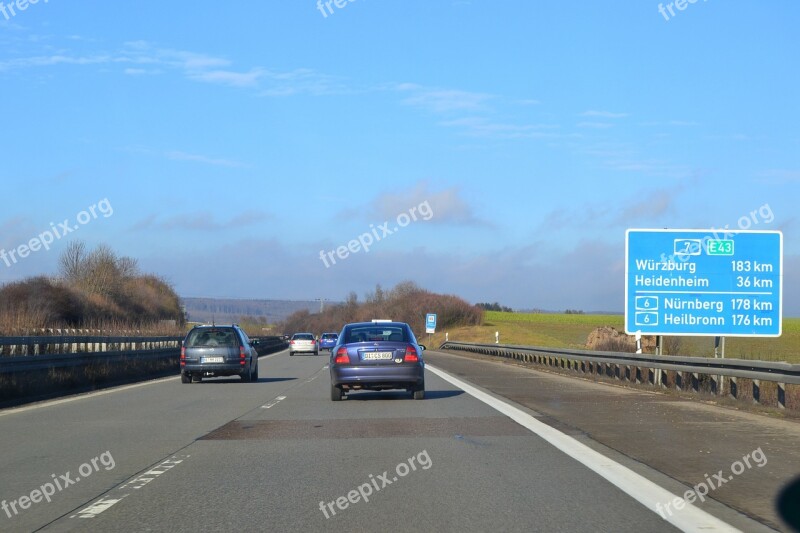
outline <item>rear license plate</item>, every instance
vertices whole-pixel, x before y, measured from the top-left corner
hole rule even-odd
[[[201,363],[222,363],[224,362],[224,358],[222,357],[202,357],[201,359]]]
[[[362,354],[362,360],[388,360],[393,358],[393,352],[367,352]]]

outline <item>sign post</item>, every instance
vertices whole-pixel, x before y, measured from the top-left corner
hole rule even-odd
[[[684,336],[705,336],[780,337],[782,327],[783,237],[780,231],[725,231],[722,237],[710,230],[663,230],[629,229],[626,233],[625,331],[629,334]]]
[[[435,333],[437,322],[437,314],[432,313],[428,313],[426,316],[426,332],[428,335],[428,342],[430,345],[430,335]]]

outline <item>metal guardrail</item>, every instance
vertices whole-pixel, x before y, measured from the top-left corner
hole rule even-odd
[[[21,351],[26,355],[0,356],[0,373],[11,374],[19,372],[56,368],[77,367],[93,364],[116,364],[175,358],[177,371],[182,337],[121,337],[99,336],[48,336],[44,337],[0,337],[0,347],[27,348]],[[258,340],[257,352],[261,355],[288,344],[280,337],[255,337],[250,340]],[[62,352],[67,347],[71,347],[72,351]],[[78,351],[74,347],[83,347],[83,351]]]
[[[754,402],[761,403],[760,381],[776,382],[778,388],[777,399],[779,408],[785,408],[786,401],[785,384],[800,384],[800,365],[776,362],[753,361],[737,359],[711,359],[699,357],[671,356],[660,356],[626,353],[493,344],[478,344],[446,341],[439,349],[465,351],[509,358],[526,362],[591,374],[606,375],[618,379],[642,383],[646,381],[651,384],[663,387],[667,387],[667,374],[659,371],[675,371],[675,387],[683,391],[686,373],[691,376],[691,390],[699,391],[699,375],[709,375],[712,380],[712,393],[723,394],[725,389],[725,378],[728,378],[729,394],[736,399],[741,395],[736,378],[752,379],[752,395]],[[643,379],[642,368],[648,369],[647,378]]]
[[[128,351],[111,351],[90,353],[5,357],[0,358],[0,374],[10,374],[29,371],[56,368],[78,367],[95,364],[120,364],[133,361],[140,362],[174,358],[177,364],[180,353],[180,348],[163,348],[163,349]]]
[[[105,352],[129,350],[149,350],[179,347],[183,337],[169,336],[107,336],[85,335],[51,335],[47,336],[24,336],[0,337],[0,356],[39,356],[47,354],[69,354],[89,352]]]
[[[266,337],[263,336],[259,337],[251,337],[251,340],[258,340],[260,343],[255,347],[259,355],[260,356],[270,352],[275,348],[283,348],[288,347],[288,341],[282,336],[270,336]]]

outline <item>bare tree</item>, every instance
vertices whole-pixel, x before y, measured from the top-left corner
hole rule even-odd
[[[76,240],[69,243],[67,247],[59,258],[59,272],[62,278],[69,282],[79,282],[85,275],[84,269],[87,255],[85,242]]]
[[[138,263],[136,259],[129,257],[125,256],[118,259],[117,266],[119,270],[120,275],[126,278],[134,277],[139,274]]]

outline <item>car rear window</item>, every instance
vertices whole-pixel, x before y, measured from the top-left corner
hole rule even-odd
[[[236,333],[233,329],[225,328],[202,328],[191,331],[187,337],[185,345],[188,347],[235,347],[239,345]]]
[[[313,335],[309,334],[297,334],[292,338],[295,340],[314,340],[314,339]]]
[[[406,328],[399,326],[368,326],[366,327],[354,327],[349,329],[346,333],[345,343],[390,341],[393,342],[410,342]]]
[[[337,339],[338,335],[336,334],[323,334],[322,337],[324,339]]]

